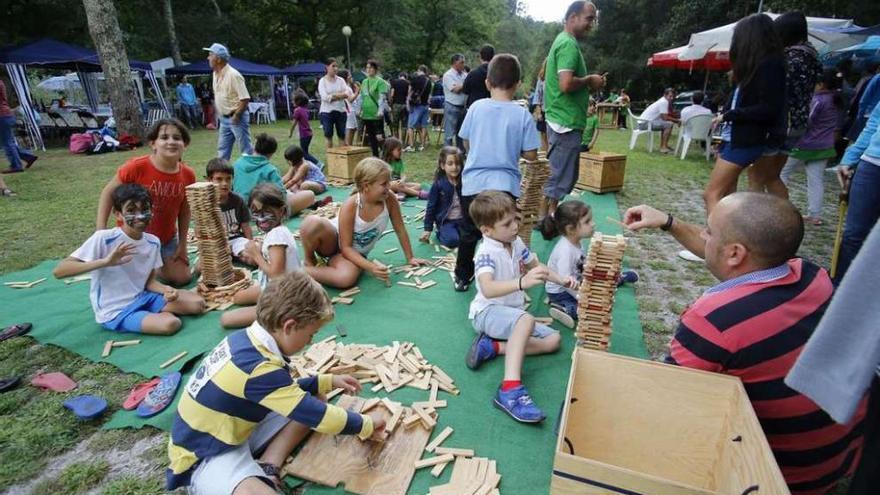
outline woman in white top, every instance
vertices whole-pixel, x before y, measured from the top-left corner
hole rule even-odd
[[[390,273],[388,267],[377,261],[370,261],[367,256],[381,237],[390,219],[406,259],[411,266],[427,265],[427,261],[414,257],[397,198],[390,190],[391,169],[388,164],[378,158],[365,158],[354,169],[354,179],[357,191],[344,202],[339,211],[337,218],[332,221],[313,215],[305,218],[299,230],[304,252],[305,269],[314,279],[327,286],[343,289],[355,286],[361,271],[367,271],[386,284],[390,284]],[[327,263],[317,267],[317,257],[325,259]]]
[[[328,149],[333,147],[333,136],[334,128],[340,142],[344,141],[347,115],[348,110],[346,102],[354,95],[345,80],[337,76],[338,65],[335,59],[329,58],[326,64],[327,73],[319,80],[318,91],[321,102],[319,112],[319,117],[326,140],[326,145]]]

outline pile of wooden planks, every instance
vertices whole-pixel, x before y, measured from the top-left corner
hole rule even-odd
[[[447,271],[451,277],[455,266],[455,256],[451,254],[449,255],[432,257],[433,260],[427,266],[421,266],[403,265],[394,269],[392,273],[401,274],[406,281],[397,281],[398,285],[410,287],[418,289],[426,289],[434,286],[438,283],[433,280],[422,280],[422,278],[427,276],[438,270]]]
[[[294,377],[308,377],[321,373],[348,374],[358,378],[361,383],[373,383],[371,390],[377,392],[383,389],[388,393],[406,386],[423,390],[441,390],[458,396],[459,391],[452,378],[439,367],[428,362],[414,343],[394,341],[392,346],[379,346],[368,344],[344,344],[335,342],[336,336],[334,335],[312,345],[307,351],[292,357],[290,362]]]
[[[303,212],[303,217],[308,216],[315,215],[319,217],[324,218],[331,220],[336,217],[340,208],[342,203],[338,202],[332,202],[319,207],[315,210],[307,210]]]
[[[544,197],[543,189],[550,175],[549,161],[540,158],[534,162],[521,160],[520,164],[523,174],[521,185],[521,195],[517,201],[517,205],[522,216],[519,226],[519,236],[527,246],[530,246],[530,241],[533,229],[539,220],[539,209]]]
[[[498,487],[502,476],[497,473],[495,460],[478,457],[473,457],[472,452],[465,449],[446,449],[448,450],[463,451],[472,455],[456,455],[451,477],[448,483],[430,488],[429,495],[495,495],[500,494]],[[451,454],[443,454],[451,458]],[[439,446],[436,451],[440,451]]]
[[[250,287],[252,283],[252,272],[244,268],[233,268],[233,282],[228,285],[211,287],[206,284],[203,278],[199,280],[196,289],[199,294],[205,299],[206,303],[205,312],[216,310],[224,311],[233,305],[233,297],[236,292]]]
[[[612,330],[611,321],[611,314],[626,241],[622,235],[606,236],[597,231],[592,237],[589,251],[584,262],[582,283],[579,290],[577,337],[580,346],[599,350],[608,350]]]
[[[186,195],[195,225],[195,236],[197,240],[202,275],[202,279],[207,286],[227,286],[235,281],[226,229],[219,206],[219,196],[216,186],[210,182],[197,182],[186,187]]]

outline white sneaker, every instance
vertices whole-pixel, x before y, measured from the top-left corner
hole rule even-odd
[[[404,152],[411,152],[415,151],[412,146],[408,146],[403,149]]]
[[[423,151],[425,147],[421,145],[419,146],[418,146],[417,150],[418,152],[422,152]]]
[[[682,250],[678,252],[678,256],[683,259],[688,261],[695,262],[704,262],[704,259],[691,252],[688,250]]]
[[[549,310],[550,316],[557,321],[568,328],[574,328],[575,322],[573,318],[564,311],[552,305]]]

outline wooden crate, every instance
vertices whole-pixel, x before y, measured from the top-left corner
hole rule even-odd
[[[581,349],[575,349],[568,390],[559,428],[550,493],[556,495],[592,494],[615,495],[630,493],[657,495],[738,495],[752,492],[763,495],[788,494],[788,490],[739,378]]]
[[[617,154],[606,152],[599,152],[593,153],[585,152],[580,154],[579,171],[577,186],[583,189],[599,193],[615,191],[622,189],[624,181],[626,161],[626,155]]]
[[[371,156],[371,151],[369,147],[347,146],[341,146],[327,150],[327,174],[328,178],[350,182],[353,181],[355,167],[363,159]]]

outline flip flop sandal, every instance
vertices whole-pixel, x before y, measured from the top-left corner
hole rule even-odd
[[[145,398],[160,382],[160,378],[156,377],[149,381],[135,385],[126,399],[123,404],[123,409],[128,410],[134,410]]]
[[[11,377],[0,379],[0,393],[10,391],[17,387],[20,382],[21,378],[22,377],[17,376]]]
[[[28,322],[24,323],[16,324],[6,327],[0,334],[0,342],[7,340],[7,339],[27,334],[32,328],[32,324]]]
[[[107,402],[102,398],[92,395],[80,395],[67,400],[63,403],[64,407],[70,410],[81,420],[91,420],[96,418],[102,414],[107,408]]]
[[[77,383],[64,374],[59,372],[52,372],[50,373],[39,373],[30,381],[31,385],[57,392],[67,392],[77,388]]]
[[[149,392],[142,402],[137,407],[137,414],[139,417],[146,418],[152,417],[166,409],[173,401],[181,380],[181,374],[177,371],[168,373],[161,378],[157,386]]]

